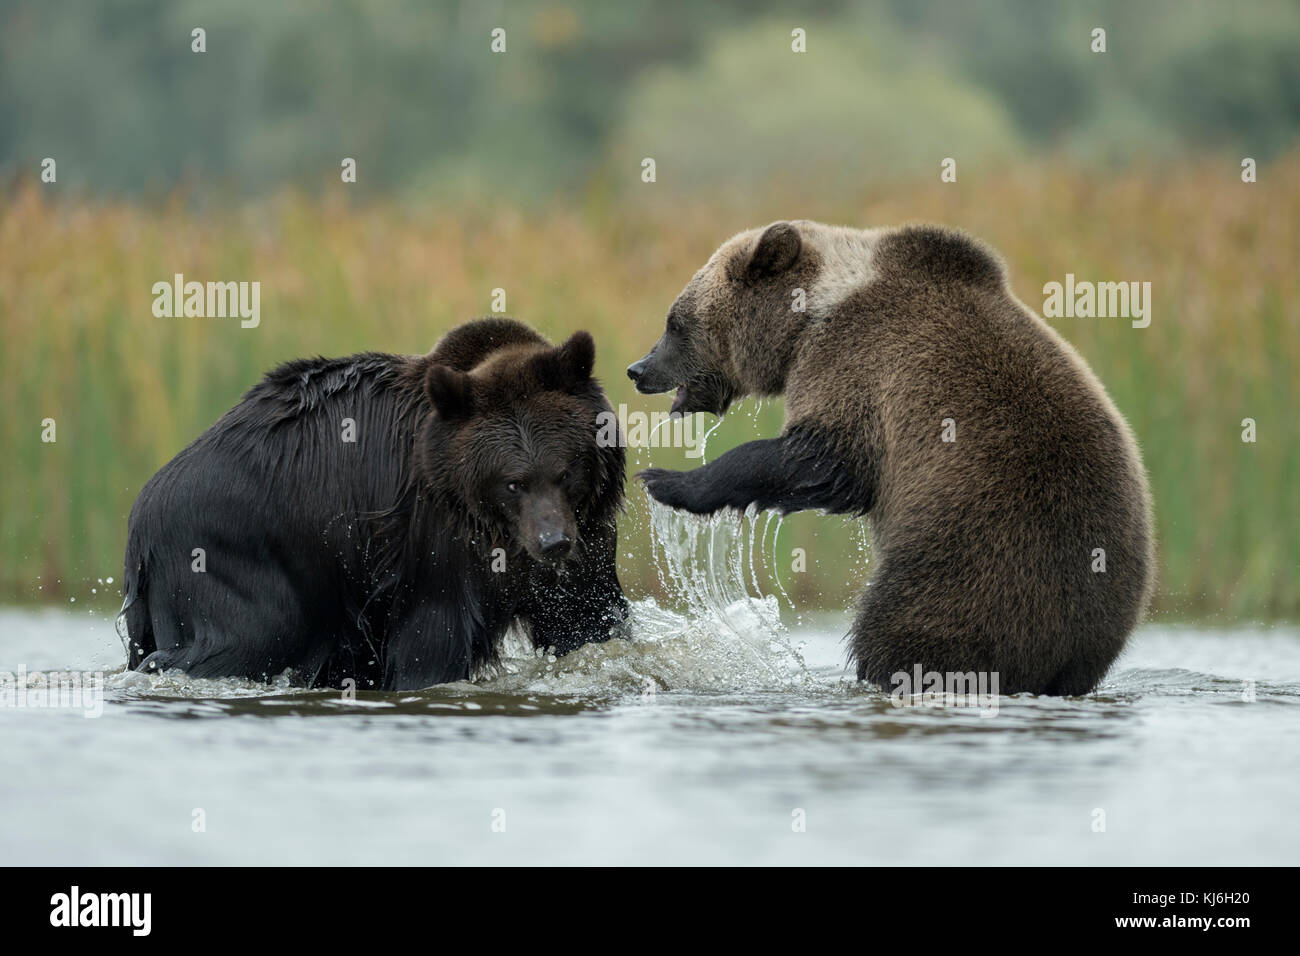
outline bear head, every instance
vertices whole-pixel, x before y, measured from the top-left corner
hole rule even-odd
[[[923,223],[894,229],[859,229],[796,219],[742,232],[725,242],[693,277],[669,310],[664,334],[647,355],[626,370],[640,392],[659,393],[676,389],[673,413],[710,412],[721,416],[733,401],[750,394],[766,396],[781,395],[805,330],[834,318],[861,301],[855,295],[876,280],[922,284],[951,291],[963,287],[1001,290],[1005,284],[1005,270],[998,255],[961,231]]]
[[[647,355],[627,368],[638,392],[657,393],[676,390],[672,413],[710,412],[721,416],[733,401],[748,394],[775,395],[783,391],[785,374],[796,340],[808,321],[797,296],[817,281],[821,259],[807,234],[817,223],[779,222],[741,233],[724,243],[695,275],[669,309],[664,334]]]
[[[539,563],[554,566],[581,559],[584,536],[613,525],[622,493],[624,451],[619,446],[603,447],[598,441],[600,415],[612,412],[602,389],[592,377],[595,344],[589,333],[580,330],[556,348],[522,324],[503,319],[487,319],[455,329],[425,360],[424,394],[433,412],[421,434],[420,461],[425,480],[448,499],[452,512],[463,515],[493,543],[517,554],[522,550]]]

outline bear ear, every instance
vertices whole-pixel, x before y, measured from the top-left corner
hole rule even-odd
[[[566,390],[589,380],[594,367],[595,349],[594,339],[588,331],[580,330],[555,349],[539,356],[539,371],[544,382],[551,389]]]
[[[441,419],[450,420],[467,417],[472,413],[474,404],[473,383],[470,375],[452,368],[446,365],[434,363],[429,366],[425,379],[425,393]]]
[[[801,237],[796,227],[791,222],[778,222],[771,225],[762,233],[746,267],[746,275],[751,278],[760,278],[777,275],[789,269],[798,258],[802,245]]]
[[[590,379],[594,367],[595,347],[594,340],[590,333],[584,330],[579,330],[557,349],[561,365],[566,367],[573,383],[578,383]]]

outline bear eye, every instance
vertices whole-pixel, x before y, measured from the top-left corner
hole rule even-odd
[[[562,484],[566,483],[569,477],[569,473],[567,469],[560,473],[557,479],[557,483]]]
[[[517,494],[520,489],[520,482],[513,480],[506,482],[506,490],[513,494]]]

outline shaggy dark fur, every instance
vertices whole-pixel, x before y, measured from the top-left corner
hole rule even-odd
[[[1082,359],[1059,335],[1009,293],[999,258],[969,236],[930,225],[866,232],[797,221],[743,233],[722,246],[671,307],[664,337],[628,372],[643,392],[678,390],[674,410],[723,413],[731,401],[746,394],[786,395],[787,419],[782,437],[744,444],[691,473],[651,469],[641,474],[649,494],[665,504],[698,513],[749,506],[866,515],[871,523],[874,576],[862,594],[851,637],[858,677],[888,688],[899,671],[996,672],[1003,693],[1083,694],[1097,686],[1147,605],[1154,571],[1149,492],[1136,443],[1128,427]],[[792,310],[792,289],[808,292],[808,310]],[[956,441],[942,441],[945,418],[955,423]],[[1105,571],[1094,570],[1094,549],[1105,550]]]
[[[308,685],[338,686],[350,677],[362,688],[408,689],[465,678],[493,659],[509,625],[519,623],[536,644],[565,652],[587,642],[604,640],[628,611],[615,571],[616,517],[623,494],[624,451],[597,445],[597,416],[611,407],[591,373],[595,346],[584,331],[556,349],[522,323],[498,318],[468,323],[452,331],[426,357],[368,353],[342,358],[292,361],[270,372],[241,402],[157,473],[144,487],[131,512],[125,570],[129,665],[140,670],[180,668],[195,676],[237,676],[265,680],[288,669]],[[355,421],[356,443],[343,442],[344,418]],[[206,572],[192,570],[197,547],[205,551]]]

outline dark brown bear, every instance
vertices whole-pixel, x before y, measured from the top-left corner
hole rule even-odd
[[[140,670],[180,668],[195,676],[237,676],[264,680],[289,669],[305,684],[407,689],[465,678],[494,658],[508,626],[519,623],[535,644],[565,652],[587,642],[605,640],[628,611],[615,571],[617,513],[622,499],[624,454],[618,443],[597,445],[598,417],[611,407],[592,374],[595,344],[583,331],[556,348],[519,322],[495,317],[460,325],[424,357],[369,353],[338,359],[299,360],[280,366],[146,484],[131,512],[125,570],[129,665]]]
[[[642,474],[648,493],[665,504],[697,513],[750,506],[866,515],[870,523],[875,573],[862,594],[850,641],[858,676],[888,689],[899,672],[996,673],[1002,693],[1084,694],[1097,686],[1143,613],[1152,587],[1154,562],[1148,487],[1135,439],[1103,388],[1073,348],[1008,290],[1001,261],[980,242],[934,225],[859,231],[798,220],[745,232],[726,242],[690,282],[669,311],[666,332],[648,355],[628,369],[640,392],[677,390],[674,411],[722,413],[742,395],[786,395],[786,423],[781,437],[747,443],[690,472],[648,471]]]

